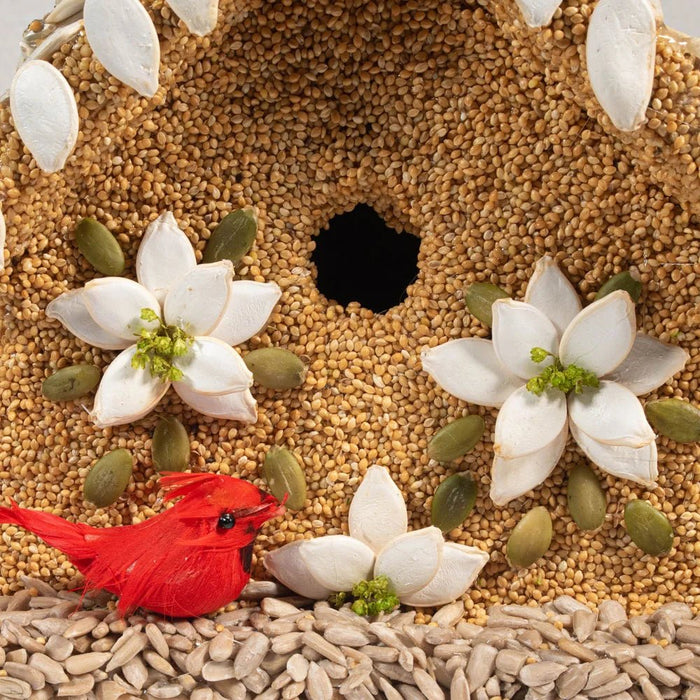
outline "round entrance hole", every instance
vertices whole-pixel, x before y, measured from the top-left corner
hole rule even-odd
[[[328,227],[318,234],[311,258],[317,269],[317,287],[324,296],[344,306],[354,301],[377,313],[384,312],[403,301],[407,295],[407,287],[416,279],[418,272],[417,264],[420,239],[409,233],[400,233],[389,227],[369,205],[358,204],[352,211],[335,216],[330,222]]]

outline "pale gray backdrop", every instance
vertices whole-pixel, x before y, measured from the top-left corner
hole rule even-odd
[[[31,20],[48,12],[54,4],[53,0],[0,0],[0,94],[6,90],[19,58],[19,52],[17,47],[18,39]],[[694,36],[700,36],[700,0],[662,0],[667,25]]]

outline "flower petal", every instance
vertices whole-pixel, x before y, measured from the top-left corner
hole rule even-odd
[[[606,375],[606,379],[619,383],[631,390],[637,396],[650,392],[667,382],[673,375],[682,370],[689,358],[688,353],[680,347],[665,343],[642,333],[638,333],[630,352],[623,362],[612,372]]]
[[[655,11],[652,3],[638,0],[598,0],[589,21],[586,43],[586,57],[589,80],[596,98],[615,126],[622,131],[636,130],[644,121],[653,89],[657,33]]]
[[[573,364],[593,372],[599,377],[606,375],[622,363],[629,353],[634,342],[636,329],[635,307],[628,293],[621,290],[617,290],[594,302],[579,313],[569,325],[562,337],[559,349],[559,357],[564,366]]]
[[[257,404],[249,389],[218,395],[209,395],[196,392],[181,382],[174,382],[173,387],[182,400],[198,412],[211,417],[248,423],[255,423],[257,419]]]
[[[387,469],[377,464],[369,467],[354,495],[349,509],[348,518],[349,532],[352,537],[361,541],[373,549],[375,553],[379,552],[387,543],[406,532],[407,528],[407,512],[402,493],[392,479]]]
[[[104,349],[123,349],[130,346],[133,342],[133,338],[123,338],[108,332],[95,321],[90,314],[85,303],[84,288],[79,288],[62,294],[50,302],[45,309],[47,317],[59,320],[65,328],[82,341],[92,346]]]
[[[510,459],[534,453],[549,445],[559,436],[566,424],[567,410],[566,397],[563,392],[553,389],[548,389],[539,397],[523,386],[512,394],[506,401],[500,411],[496,420],[494,442],[494,454],[503,459]]]
[[[131,362],[137,347],[132,345],[117,356],[105,370],[96,394],[91,417],[98,428],[129,423],[137,420],[148,414],[158,403],[167,391],[170,384],[152,376],[149,370],[133,368]]]
[[[136,271],[138,282],[151,291],[162,305],[171,286],[176,283],[188,272],[196,267],[196,259],[193,247],[186,235],[179,227],[172,213],[167,211],[149,225],[139,247],[136,260]]]
[[[166,0],[168,4],[171,8],[185,24],[190,32],[199,36],[203,36],[211,32],[215,28],[218,17],[218,10],[219,0]]]
[[[336,592],[350,591],[355,584],[361,581],[370,579],[374,563],[374,554],[370,548],[360,541],[344,535],[329,535],[305,542],[303,547],[299,547],[299,553],[311,575],[319,585]]]
[[[36,161],[40,169],[48,173],[56,172],[62,169],[75,146],[79,131],[79,115],[73,90],[63,74],[48,61],[30,60],[17,70],[10,88],[10,106],[15,126],[23,142]]]
[[[431,581],[425,587],[410,595],[402,597],[402,603],[417,607],[432,607],[446,604],[461,597],[472,584],[489,559],[489,554],[474,547],[454,543],[446,542],[443,547],[441,562],[437,572]]]
[[[393,589],[399,598],[414,593],[428,585],[437,572],[441,561],[444,540],[440,529],[432,526],[402,534],[385,546],[377,556],[374,568],[374,577],[385,576],[390,580]]]
[[[547,25],[551,21],[552,16],[563,0],[516,0],[525,21],[531,27],[539,27]]]
[[[575,316],[580,312],[582,307],[580,299],[573,286],[561,271],[555,261],[549,256],[544,256],[536,263],[534,271],[526,290],[524,301],[539,309],[552,321],[560,336]]]
[[[638,448],[605,444],[594,439],[579,429],[571,419],[570,426],[572,435],[587,457],[600,468],[615,477],[628,479],[647,486],[654,486],[658,476],[657,447],[654,440]]]
[[[244,280],[233,282],[231,292],[228,303],[219,322],[209,334],[235,346],[246,341],[265,327],[274,308],[281,296],[281,291],[277,283],[262,283]]]
[[[86,37],[97,59],[101,62],[105,69],[117,79],[133,88],[144,97],[153,97],[158,88],[158,77],[160,62],[160,47],[157,32],[148,12],[138,0],[86,0],[84,8],[84,17]]]
[[[192,269],[171,288],[166,297],[164,304],[164,317],[167,325],[176,325],[191,335],[198,336],[207,336],[218,323],[227,305],[232,287],[233,266],[230,261],[225,260],[209,264],[201,264]]]
[[[500,407],[510,394],[524,383],[509,372],[497,359],[492,342],[481,338],[466,338],[451,341],[431,349],[424,350],[421,357],[423,369],[435,380],[442,389],[462,400],[482,406]]]
[[[266,553],[263,560],[264,567],[281,583],[298,594],[313,600],[320,600],[327,599],[334,591],[321,585],[314,579],[300,553],[300,549],[309,541],[303,540],[290,543],[276,550]]]
[[[120,277],[106,277],[89,281],[84,288],[84,302],[90,314],[97,324],[113,335],[128,339],[132,342],[142,328],[153,330],[158,328],[158,321],[144,321],[140,316],[143,309],[150,309],[160,317],[160,306],[156,298],[144,287],[132,280]]]
[[[184,385],[196,393],[211,395],[222,395],[247,389],[252,385],[253,376],[245,364],[239,353],[229,345],[215,338],[201,336],[195,338],[188,354],[182,357],[174,359],[173,365],[183,372],[184,377],[178,384]]]
[[[642,447],[655,439],[655,433],[647,421],[641,403],[629,389],[612,381],[602,380],[598,388],[585,387],[580,394],[571,394],[568,399],[568,404],[570,419],[579,429],[595,440],[610,445],[624,446],[636,448]]]
[[[554,325],[541,310],[529,304],[511,299],[497,299],[492,306],[493,321],[492,334],[495,353],[501,364],[518,377],[528,379],[538,374],[547,366],[552,363],[553,358],[549,357],[540,363],[533,362],[530,356],[531,350],[536,347],[542,348],[553,354],[557,353],[558,334]]]
[[[495,505],[501,506],[537,487],[550,475],[558,463],[565,448],[568,436],[568,426],[565,424],[560,433],[549,443],[542,448],[532,453],[510,459],[494,456],[491,474],[492,478],[490,496]]]

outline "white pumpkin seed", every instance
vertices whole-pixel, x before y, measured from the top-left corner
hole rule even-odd
[[[219,0],[166,0],[168,4],[175,13],[185,24],[190,32],[202,36],[208,34],[215,28],[218,16],[218,10]]]
[[[25,63],[15,74],[10,90],[10,106],[15,126],[23,142],[34,158],[41,170],[50,173],[61,170],[76,144],[79,128],[79,117],[73,91],[64,76],[52,65],[44,61],[31,60]]]
[[[633,131],[643,123],[652,92],[656,46],[656,23],[654,11],[647,0],[600,0],[595,7],[589,23],[586,46],[586,55],[589,78],[596,97],[614,125],[622,131]]]
[[[561,0],[515,0],[527,24],[532,27],[539,27],[547,25],[551,20],[554,13],[561,3]]]
[[[49,60],[57,50],[66,43],[70,42],[83,30],[84,24],[83,20],[79,19],[73,23],[58,27],[35,47],[28,56],[28,60]]]
[[[145,97],[153,97],[158,88],[158,76],[160,60],[160,45],[155,27],[148,13],[138,0],[86,0],[84,8],[85,28],[87,39],[96,57],[110,74],[122,82],[130,86]]]
[[[49,14],[45,18],[45,23],[58,24],[72,17],[82,11],[86,0],[61,0]]]

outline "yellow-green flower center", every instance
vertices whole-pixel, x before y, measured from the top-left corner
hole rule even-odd
[[[592,372],[573,364],[564,367],[559,358],[541,347],[531,348],[530,354],[532,361],[539,364],[549,357],[554,357],[553,363],[545,368],[540,374],[530,379],[525,386],[528,390],[537,395],[541,395],[547,388],[551,387],[562,391],[567,394],[572,391],[577,394],[581,393],[584,387],[591,387],[598,388],[600,379]]]
[[[165,325],[158,315],[151,309],[145,307],[141,312],[140,318],[145,321],[159,323],[158,327],[152,331],[143,327],[138,334],[137,349],[132,359],[132,367],[139,369],[149,369],[152,376],[157,377],[164,381],[180,381],[183,377],[183,372],[172,364],[175,358],[184,356],[189,350],[193,342],[194,338],[179,327],[172,325]]]

